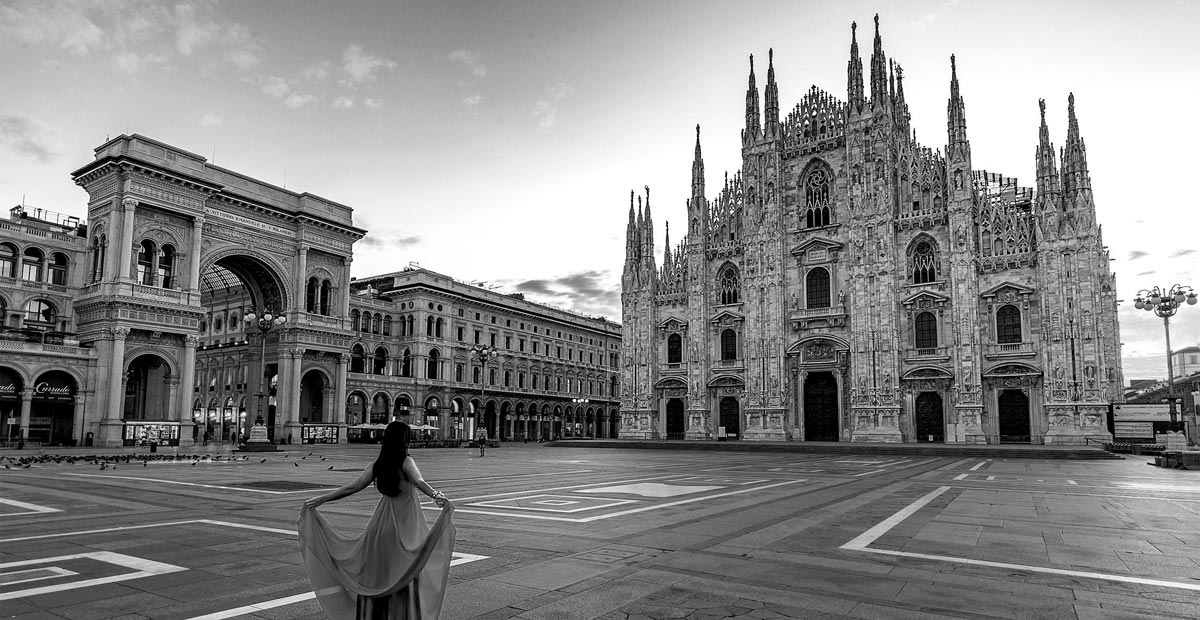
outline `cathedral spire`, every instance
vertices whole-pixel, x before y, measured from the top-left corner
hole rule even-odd
[[[873,109],[886,109],[888,96],[887,75],[887,66],[886,57],[883,51],[881,38],[879,30],[879,17],[877,13],[874,18],[875,25],[874,46],[871,61],[871,97]]]
[[[863,79],[863,69],[856,37],[856,22],[852,22],[852,40],[847,70],[848,88],[848,101],[851,112],[861,112],[863,107],[864,90]]]
[[[1055,157],[1054,146],[1050,141],[1048,128],[1045,116],[1045,99],[1039,99],[1040,116],[1039,143],[1036,152],[1037,191],[1042,211],[1051,210],[1057,211],[1060,209],[1059,200],[1060,188],[1058,172]]]
[[[635,210],[634,206],[635,198],[635,191],[631,189],[630,196],[630,201],[629,220],[627,225],[626,242],[626,259],[627,263],[636,259],[636,253],[638,233],[638,226],[635,217]]]
[[[955,55],[950,56],[952,72],[950,98],[948,102],[948,144],[947,151],[948,157],[956,159],[969,158],[970,152],[970,146],[966,133],[965,106],[961,96],[957,77]]]
[[[692,194],[693,198],[703,198],[705,194],[704,163],[702,158],[700,138],[700,125],[696,124],[696,140],[694,158],[692,169]]]
[[[761,130],[759,106],[759,96],[756,84],[754,70],[753,56],[751,53],[750,58],[750,69],[746,99],[746,124],[743,136],[743,143],[756,141],[761,134]]]
[[[644,249],[643,253],[648,263],[652,263],[654,259],[653,255],[654,239],[653,224],[651,215],[650,192],[648,185],[644,187],[646,194],[645,198],[644,225],[643,233],[644,237]]]
[[[779,137],[779,111],[778,88],[775,80],[775,76],[773,66],[773,47],[769,51],[769,59],[767,83],[765,90],[765,110],[764,108],[766,134],[768,138],[775,138]]]
[[[663,268],[664,270],[669,269],[671,262],[671,247],[669,235],[669,222],[665,222],[665,238],[664,243],[665,247],[664,251]]]
[[[910,122],[911,116],[905,99],[903,87],[903,70],[901,65],[897,63],[895,66],[895,78],[896,82],[895,105],[896,113],[901,135],[906,136],[910,134]],[[914,134],[913,142],[916,142]]]
[[[1090,179],[1084,142],[1080,135],[1078,123],[1075,112],[1073,92],[1068,97],[1068,131],[1062,159],[1062,186],[1064,195],[1069,201],[1077,200],[1079,193],[1090,192]]]

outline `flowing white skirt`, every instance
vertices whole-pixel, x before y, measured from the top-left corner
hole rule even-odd
[[[421,620],[435,620],[439,617],[446,589],[455,536],[452,519],[453,505],[447,502],[432,527],[427,524],[413,485],[402,480],[400,494],[394,497],[383,496],[362,533],[352,536],[337,532],[317,510],[302,508],[297,525],[302,555],[318,601],[330,620],[347,620],[357,618],[374,618]]]

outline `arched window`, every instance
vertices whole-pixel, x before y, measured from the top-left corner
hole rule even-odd
[[[473,383],[481,383],[481,367],[473,367]]]
[[[350,372],[359,373],[365,372],[365,351],[361,345],[356,345],[352,348],[350,368]]]
[[[383,318],[382,335],[387,336],[391,336],[391,329],[392,319],[390,315],[385,315]]]
[[[90,274],[89,282],[98,282],[102,280],[104,267],[106,256],[106,248],[107,242],[106,235],[99,235],[93,239],[92,248],[92,266]],[[2,265],[0,265],[0,275],[4,275],[4,270]],[[4,250],[0,247],[0,256]]]
[[[355,309],[351,311],[351,329],[356,332],[359,331],[360,321],[360,315],[359,310]]]
[[[806,294],[807,308],[811,309],[816,308],[828,308],[831,304],[831,294],[830,277],[829,273],[826,269],[818,267],[810,270],[806,276]]]
[[[157,268],[158,284],[161,288],[170,289],[176,289],[174,279],[176,256],[176,250],[171,244],[164,244],[159,251]]]
[[[668,337],[667,346],[667,351],[668,363],[675,364],[681,363],[682,359],[682,337],[678,334],[672,334]]]
[[[738,358],[737,335],[733,329],[727,329],[721,332],[721,361],[735,360]]]
[[[434,336],[434,317],[428,316],[426,320],[426,336]]]
[[[68,259],[66,255],[61,252],[52,254],[49,266],[50,284],[61,286],[66,286],[67,282],[68,263]]]
[[[407,331],[408,335],[412,336],[416,336],[415,327],[415,318],[412,314],[407,317]]]
[[[817,168],[809,173],[804,183],[805,193],[805,208],[804,223],[806,228],[811,228],[823,226],[828,226],[831,222],[830,193],[830,181],[829,174],[822,168]]]
[[[310,313],[316,313],[318,308],[319,300],[319,286],[317,278],[311,277],[307,280],[306,291],[306,311]]]
[[[440,353],[437,349],[433,349],[429,353],[427,361],[427,378],[432,379],[438,379],[438,374]]]
[[[327,279],[322,282],[320,290],[320,308],[319,313],[326,316],[330,315],[331,291],[332,285],[330,280]]]
[[[935,316],[930,312],[921,312],[915,318],[915,347],[918,349],[932,349],[938,347],[937,324]]]
[[[373,367],[372,374],[379,375],[387,374],[388,350],[383,347],[376,347],[374,354]]]
[[[139,246],[137,258],[137,282],[142,285],[153,286],[154,270],[154,261],[157,251],[155,244],[149,240],[144,240]]]
[[[372,322],[371,331],[372,334],[380,334],[382,326],[383,319],[382,314],[378,313],[374,313],[374,318]]]
[[[405,349],[402,354],[401,367],[401,377],[412,377],[412,356],[409,349]]]
[[[511,384],[512,373],[508,370],[504,370],[504,381],[503,385],[508,388]]]
[[[371,331],[372,321],[372,314],[367,311],[362,312],[361,331],[363,333],[368,333]]]
[[[912,258],[911,262],[913,283],[918,284],[933,282],[937,281],[937,257],[933,248],[929,242],[925,241],[921,241],[915,247],[912,254]]]
[[[732,265],[727,265],[718,275],[717,298],[717,303],[721,305],[734,304],[739,302],[740,285],[737,270]]]
[[[463,380],[464,374],[464,366],[461,364],[455,364],[455,381],[460,382],[460,384]]]
[[[35,248],[27,248],[24,252],[24,259],[21,279],[31,282],[41,282],[43,279],[44,255],[41,251]]]
[[[33,299],[26,302],[23,309],[24,317],[24,326],[44,330],[51,330],[55,328],[55,323],[57,316],[56,308],[48,301],[40,299]]]
[[[0,243],[0,277],[17,278],[17,259],[18,253],[16,247],[9,243]]]
[[[435,326],[435,337],[441,338],[443,334],[443,330],[444,322],[440,317],[436,319]]]
[[[1022,343],[1021,311],[1015,306],[1011,305],[1005,305],[998,310],[996,315],[997,329],[997,343],[1002,344]]]

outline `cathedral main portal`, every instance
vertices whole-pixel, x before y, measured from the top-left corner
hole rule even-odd
[[[832,372],[809,372],[803,383],[804,427],[806,441],[839,441],[837,383]]]

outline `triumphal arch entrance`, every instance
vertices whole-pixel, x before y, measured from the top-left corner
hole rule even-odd
[[[214,165],[200,156],[136,134],[115,138],[96,148],[94,161],[74,172],[73,179],[89,193],[87,278],[75,303],[80,341],[98,349],[99,361],[88,384],[96,387],[83,421],[101,446],[129,445],[150,440],[172,444],[237,441],[260,416],[275,441],[299,440],[301,421],[344,424],[338,403],[346,402],[346,366],[351,333],[347,324],[352,244],[366,233],[352,223],[352,208],[310,194],[293,192]],[[324,378],[316,388],[311,376]]]

